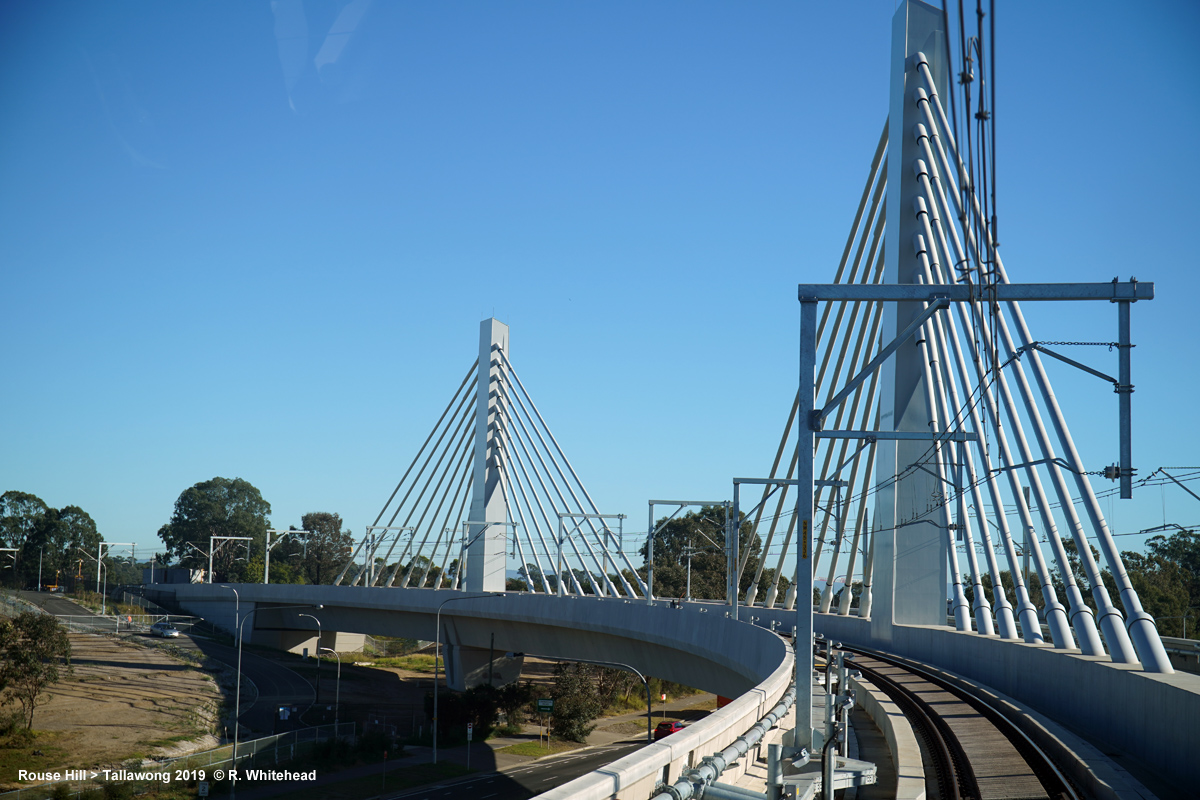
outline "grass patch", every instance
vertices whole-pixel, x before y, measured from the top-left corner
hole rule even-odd
[[[0,786],[15,788],[21,785],[16,782],[17,773],[19,769],[42,771],[60,770],[69,764],[70,752],[62,746],[64,733],[59,731],[33,731],[29,738],[18,736],[0,738]],[[41,755],[37,756],[33,755],[34,751],[40,751]]]
[[[644,722],[634,721],[626,721],[602,727],[602,730],[631,736],[640,734],[644,736],[647,730],[647,726]]]
[[[152,748],[166,747],[198,738],[204,733],[196,732],[188,733],[180,734],[164,738],[146,741],[141,742],[143,747]]]
[[[435,669],[435,656],[423,654],[413,654],[405,656],[387,657],[373,659],[373,666],[398,668],[413,672],[433,674]],[[439,657],[437,661],[437,668],[440,672],[444,665]]]
[[[574,742],[555,740],[549,740],[549,746],[535,742],[527,742],[502,748],[496,752],[538,758],[578,749],[586,745]]]

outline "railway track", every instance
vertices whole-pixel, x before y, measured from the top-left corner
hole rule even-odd
[[[927,768],[927,787],[933,800],[1083,800],[1051,758],[1002,713],[977,696],[935,674],[881,654],[845,647],[849,662],[898,705],[912,725],[930,763]],[[930,764],[934,776],[928,775]]]

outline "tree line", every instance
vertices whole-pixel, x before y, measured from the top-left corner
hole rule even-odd
[[[216,477],[185,489],[176,501],[171,519],[157,531],[166,551],[162,564],[208,570],[211,537],[231,536],[245,539],[218,541],[212,560],[215,581],[260,582],[263,578],[271,507],[256,487],[242,479]],[[94,553],[104,539],[91,515],[76,505],[54,509],[33,494],[9,490],[0,496],[0,547],[12,549],[0,553],[0,583],[11,587],[36,584],[40,559],[43,583],[51,584],[81,574],[89,578],[95,575]],[[1163,635],[1200,637],[1200,533],[1182,528],[1170,534],[1148,538],[1144,552],[1123,551],[1124,566],[1145,610],[1158,620]],[[720,506],[708,506],[675,518],[658,520],[654,537],[655,595],[719,600],[725,598],[725,510]],[[282,536],[271,549],[270,581],[274,583],[331,584],[352,556],[354,540],[337,513],[309,512],[291,529],[310,533]],[[526,564],[506,583],[509,591],[556,590],[560,580],[573,587],[577,581],[587,594],[600,577],[577,569],[544,575],[535,564]],[[443,569],[423,556],[416,556],[397,570],[396,586],[408,575],[407,586],[452,586],[459,564],[454,559]],[[738,521],[739,548],[747,556],[738,591],[744,598],[762,557],[761,540],[743,514]],[[140,570],[125,561],[106,561],[106,584],[141,582]],[[1090,586],[1072,541],[1065,541],[1072,573],[1086,600],[1091,605]],[[1036,572],[1026,578],[1032,602],[1041,610],[1044,602]],[[1112,574],[1106,569],[1101,573],[1114,603],[1124,611]],[[632,586],[648,575],[644,565],[634,573],[624,569],[621,574]],[[774,580],[775,569],[764,569],[759,584],[760,598]],[[1052,575],[1059,598],[1064,597],[1062,574],[1056,569]],[[1012,575],[1005,570],[1000,577],[1012,598]],[[376,559],[376,570],[389,570],[398,566]],[[790,585],[787,576],[780,576],[781,595]],[[990,575],[983,578],[985,589],[991,594]],[[649,547],[642,545],[641,554],[645,561]]]
[[[1120,555],[1127,574],[1144,610],[1154,618],[1160,635],[1200,640],[1200,543],[1200,533],[1181,528],[1168,536],[1156,535],[1145,542],[1146,552],[1122,551]],[[1097,611],[1091,584],[1083,567],[1077,546],[1072,539],[1063,542],[1072,577],[1079,589],[1085,603],[1093,612]],[[1041,580],[1035,570],[1024,577],[1031,601],[1043,620],[1045,602]],[[1101,578],[1115,607],[1128,617],[1128,613],[1111,571],[1105,566],[1101,571]],[[1066,606],[1066,587],[1062,572],[1055,566],[1051,574],[1052,585],[1059,602]],[[1006,594],[1012,602],[1015,598],[1011,571],[1003,570],[1000,575]],[[989,600],[993,596],[991,575],[984,574],[982,582]],[[967,599],[973,606],[974,594],[972,586],[964,586]],[[1099,551],[1090,545],[1093,559],[1102,564]]]
[[[0,552],[0,583],[14,588],[38,583],[39,563],[44,583],[52,584],[78,574],[90,574],[84,562],[90,558],[94,561],[99,544],[103,539],[93,518],[81,508],[71,505],[58,509],[52,508],[35,495],[19,491],[6,491],[0,498],[0,546],[11,548],[13,552]]]
[[[157,530],[164,549],[147,559],[105,557],[100,579],[107,585],[142,583],[142,569],[153,563],[158,570],[170,566],[207,571],[212,551],[213,580],[234,582],[259,582],[263,581],[271,507],[256,487],[241,478],[216,477],[185,489],[176,500],[170,520]],[[56,510],[33,494],[9,490],[0,496],[0,548],[0,584],[16,588],[39,584],[49,586],[81,583],[80,589],[89,587],[97,574],[96,553],[105,540],[92,516],[74,504]],[[318,511],[303,515],[298,526],[289,526],[295,534],[271,536],[270,579],[273,583],[331,584],[352,554],[353,538],[337,513]],[[224,541],[212,545],[213,537],[242,537]]]
[[[159,529],[158,534],[172,563],[180,567],[208,570],[211,557],[214,581],[246,583],[263,582],[271,507],[257,488],[244,479],[216,477],[185,489],[176,501],[171,519]],[[332,582],[352,555],[353,537],[344,527],[340,515],[328,512],[311,512],[302,516],[299,527],[289,527],[298,533],[271,536],[270,579],[272,583],[327,584]],[[214,541],[214,537],[240,537],[232,539]]]

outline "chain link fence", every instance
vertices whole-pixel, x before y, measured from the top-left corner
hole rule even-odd
[[[60,622],[71,632],[94,633],[148,633],[152,625],[159,622],[169,622],[182,633],[191,633],[195,627],[204,622],[200,618],[185,615],[147,614],[132,615],[124,614],[114,615],[56,615]]]

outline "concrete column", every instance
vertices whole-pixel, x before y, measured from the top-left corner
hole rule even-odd
[[[877,444],[876,481],[888,487],[877,493],[875,517],[878,525],[873,593],[872,634],[882,643],[890,640],[892,624],[945,624],[948,564],[947,534],[941,513],[928,513],[942,488],[931,474],[915,469],[896,482],[895,477],[923,458],[928,459],[930,444],[922,441],[881,441]],[[921,78],[910,62],[911,55],[922,51],[928,59],[941,96],[949,98],[945,91],[947,70],[940,9],[917,0],[903,0],[893,19],[886,212],[885,281],[889,283],[916,283],[917,260],[912,246],[918,223],[912,206],[919,189],[911,164],[919,156],[912,132],[918,120],[918,110],[911,94]],[[903,344],[881,370],[881,429],[930,433],[925,399],[927,390],[917,340],[921,334]],[[882,337],[885,344],[891,341],[921,309],[919,303],[884,303]]]
[[[498,382],[500,357],[496,347],[509,355],[509,327],[493,318],[481,321],[472,497],[467,535],[469,544],[466,569],[462,586],[467,591],[503,591],[505,586],[507,511],[499,466],[503,455],[497,447],[498,406],[501,401]]]

